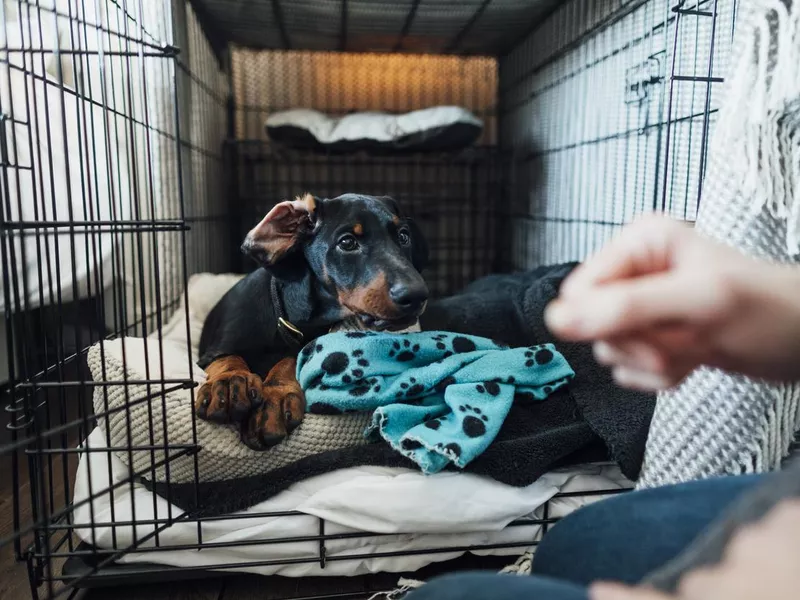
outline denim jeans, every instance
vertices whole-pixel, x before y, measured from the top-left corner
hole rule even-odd
[[[538,600],[586,600],[586,586],[597,579],[635,583],[678,554],[738,496],[758,483],[760,475],[719,478],[628,493],[597,502],[577,511],[554,526],[536,550],[531,577],[485,573],[470,573],[449,575],[432,581],[408,596],[408,600],[520,600],[528,598]]]

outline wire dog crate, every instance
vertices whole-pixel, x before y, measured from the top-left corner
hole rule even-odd
[[[84,442],[94,429],[108,427],[109,414],[130,411],[132,401],[111,407],[108,397],[141,388],[145,402],[194,385],[191,350],[183,355],[189,377],[169,378],[155,354],[145,359],[145,379],[92,377],[86,353],[124,335],[148,338],[162,351],[168,326],[191,335],[185,291],[193,274],[247,271],[236,249],[244,234],[276,201],[308,190],[325,197],[349,191],[393,195],[416,217],[432,246],[433,266],[427,277],[434,295],[451,294],[479,276],[584,258],[639,213],[655,209],[692,221],[700,201],[709,135],[713,128],[736,20],[737,0],[526,0],[472,0],[465,2],[346,0],[247,3],[228,0],[150,2],[143,0],[8,0],[1,3],[0,118],[3,344],[7,360],[0,466],[11,507],[0,545],[26,564],[33,598],[57,597],[81,587],[141,579],[191,577],[210,570],[244,567],[236,558],[201,567],[140,565],[128,570],[113,565],[124,557],[177,549],[160,545],[163,532],[177,524],[192,524],[195,537],[181,549],[203,550],[203,526],[213,521],[185,512],[157,512],[157,493],[151,492],[154,516],[148,523],[111,515],[114,526],[133,529],[133,542],[100,548],[93,498],[123,492],[184,456],[196,463],[202,440],[179,446],[152,433],[148,444],[96,449]],[[482,119],[485,128],[476,146],[459,153],[415,154],[401,157],[312,155],[276,148],[266,137],[263,120],[273,112],[299,106],[341,115],[357,110],[409,111],[437,104],[460,104]],[[74,502],[77,463],[83,456],[150,454],[149,467],[115,481],[109,465],[103,488],[89,487],[85,501]],[[348,534],[330,533],[321,519],[316,535],[249,541],[261,545],[308,543],[314,551],[263,564],[331,564],[325,549]],[[532,539],[523,542],[426,548],[404,552],[430,555],[531,546]],[[555,520],[545,511],[513,526],[547,525]],[[288,510],[280,518],[301,518],[303,514]]]

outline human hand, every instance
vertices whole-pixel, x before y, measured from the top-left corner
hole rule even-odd
[[[692,571],[681,580],[676,596],[667,595],[645,588],[633,587],[604,583],[594,585],[590,590],[590,600],[789,600],[797,597],[800,583],[800,501],[795,499],[778,504],[762,521],[742,528],[733,536],[720,563],[716,566]]]
[[[578,268],[562,285],[560,297],[548,307],[545,317],[548,327],[560,338],[575,341],[594,341],[597,360],[613,367],[614,376],[621,385],[647,390],[663,389],[675,385],[698,366],[707,365],[774,380],[790,380],[800,377],[800,267],[775,265],[752,259],[735,250],[702,237],[689,227],[665,217],[648,216],[623,229],[618,237]]]

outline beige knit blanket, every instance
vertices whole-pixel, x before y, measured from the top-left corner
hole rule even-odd
[[[97,344],[89,350],[87,360],[94,381],[120,382],[120,385],[96,386],[93,400],[99,426],[110,446],[118,448],[157,446],[155,450],[114,451],[117,457],[130,467],[135,475],[151,480],[183,483],[197,481],[225,480],[266,473],[308,456],[340,448],[366,443],[363,432],[370,418],[369,413],[355,413],[338,416],[306,415],[304,422],[286,441],[267,451],[259,452],[249,449],[242,443],[235,428],[195,419],[193,415],[194,389],[176,389],[180,384],[125,384],[126,381],[160,380],[191,380],[202,384],[206,375],[196,365],[198,343],[205,318],[224,293],[241,278],[237,275],[198,274],[191,278],[188,285],[189,313],[181,309],[173,315],[161,332],[148,338],[121,338]],[[192,347],[187,343],[186,319],[191,332]]]

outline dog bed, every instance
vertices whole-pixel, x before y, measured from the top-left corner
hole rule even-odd
[[[173,484],[195,482],[195,458],[186,452],[165,462],[166,453],[177,453],[169,446],[198,444],[201,448],[197,461],[200,481],[221,481],[266,473],[305,457],[340,448],[367,443],[363,433],[371,417],[367,412],[336,416],[307,415],[303,423],[288,439],[269,451],[253,451],[241,443],[236,428],[192,418],[194,390],[181,387],[181,381],[205,382],[205,373],[194,364],[198,354],[197,342],[206,316],[223,294],[239,280],[241,276],[200,274],[189,280],[189,315],[179,310],[165,326],[161,337],[139,338],[120,338],[96,344],[87,352],[87,362],[94,381],[118,382],[166,379],[167,384],[96,386],[93,399],[99,427],[115,447],[150,446],[155,439],[165,450],[119,451],[116,456],[137,475],[156,481],[167,481]],[[192,344],[188,344],[185,319],[189,320],[189,328]]]
[[[615,466],[591,465],[548,473],[531,485],[521,488],[501,484],[484,477],[461,473],[442,473],[430,477],[406,468],[362,467],[339,470],[299,482],[274,497],[226,519],[215,518],[201,523],[204,549],[163,550],[169,546],[197,543],[198,527],[195,521],[176,522],[158,534],[159,551],[146,551],[157,543],[153,537],[139,543],[143,551],[122,555],[121,563],[154,563],[191,567],[218,567],[233,563],[257,563],[230,569],[266,575],[303,576],[347,576],[381,572],[411,572],[433,562],[449,560],[465,553],[460,547],[493,544],[507,547],[473,551],[478,554],[519,555],[520,546],[539,539],[540,525],[507,526],[510,522],[528,517],[542,518],[542,505],[549,501],[548,516],[559,517],[590,501],[588,497],[551,498],[559,492],[623,489],[631,486]],[[83,540],[103,549],[123,549],[135,543],[132,522],[136,522],[136,540],[141,540],[153,532],[153,520],[179,517],[184,511],[146,489],[141,483],[122,484],[112,492],[98,492],[129,479],[128,467],[112,453],[95,451],[82,454],[76,477],[74,495],[76,532]],[[323,571],[318,561],[294,564],[263,564],[271,561],[313,559],[319,557],[319,541],[256,544],[252,541],[319,535],[322,521],[326,535],[347,534],[347,538],[325,541],[327,564]],[[102,430],[97,427],[83,444],[96,450],[107,446]],[[452,551],[402,556],[386,556],[398,551],[419,551],[453,547]],[[273,511],[298,511],[298,515],[268,516]],[[213,543],[242,542],[234,547],[213,547]]]
[[[267,118],[265,125],[267,133],[272,141],[290,148],[341,153],[362,151],[395,153],[399,151],[410,152],[456,151],[474,143],[482,133],[483,125],[469,110],[455,106],[439,106],[397,115],[375,112],[353,113],[337,119],[311,109],[296,109],[274,113]]]

